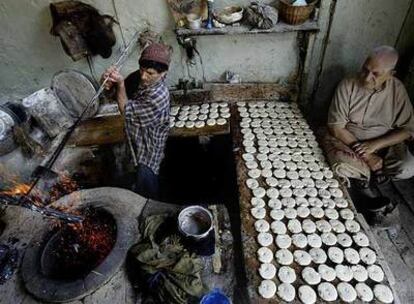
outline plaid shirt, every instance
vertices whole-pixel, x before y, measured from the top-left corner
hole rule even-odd
[[[164,149],[169,131],[170,103],[169,92],[163,78],[161,80],[148,87],[138,89],[133,98],[128,100],[125,106],[125,112],[126,130],[134,146],[138,163],[146,165],[157,175],[164,155]]]

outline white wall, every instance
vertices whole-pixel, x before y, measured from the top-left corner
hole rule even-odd
[[[73,62],[64,52],[58,38],[49,34],[51,26],[51,19],[48,6],[51,1],[45,0],[1,0],[0,5],[0,60],[1,64],[0,79],[0,101],[11,100],[24,97],[40,88],[48,86],[54,73],[65,68],[73,68],[89,73],[86,61]],[[243,81],[250,82],[274,82],[287,79],[296,71],[298,64],[296,33],[283,33],[266,35],[214,36],[198,38],[198,47],[203,58],[206,77],[206,81],[219,81],[224,71],[228,69],[240,74]],[[172,65],[168,80],[170,85],[177,83],[179,78],[188,77],[184,54],[176,42],[173,19],[165,0],[116,0],[119,17],[128,40],[136,30],[141,30],[150,25],[152,29],[161,33],[165,41],[173,46],[174,52]],[[105,14],[115,15],[111,0],[85,0],[85,2],[93,5]],[[116,50],[111,59],[104,60],[98,56],[95,60],[95,66],[98,73],[111,63],[116,53]],[[125,73],[136,69],[137,54],[133,54],[124,69]],[[202,76],[200,65],[190,68],[191,74],[201,80]],[[220,7],[233,2],[231,1],[222,1]],[[119,44],[120,36],[116,28]],[[250,3],[248,1],[236,2],[239,3]]]
[[[405,18],[410,5],[411,0],[341,0],[336,3],[322,67],[322,71],[319,80],[319,85],[312,101],[312,110],[313,118],[322,121],[326,119],[326,115],[332,95],[337,84],[344,76],[357,72],[361,66],[366,56],[373,47],[386,44],[395,46],[398,38]]]

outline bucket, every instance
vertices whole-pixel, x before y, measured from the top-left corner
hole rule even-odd
[[[227,296],[222,293],[219,289],[214,289],[214,290],[203,296],[203,297],[200,302],[200,304],[231,304],[231,302]]]
[[[198,241],[205,239],[213,228],[213,218],[211,213],[207,209],[200,206],[190,206],[185,208],[179,213],[178,218],[178,226],[179,230],[185,237]]]

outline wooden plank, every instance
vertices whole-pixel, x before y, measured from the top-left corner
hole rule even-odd
[[[290,25],[283,22],[279,22],[273,27],[269,29],[251,29],[251,27],[245,25],[233,26],[228,26],[221,28],[214,28],[210,29],[202,28],[196,30],[184,28],[177,28],[175,31],[178,36],[195,36],[218,35],[229,35],[252,34],[260,34],[279,33],[299,31],[318,31],[319,29],[318,21],[308,20],[304,23],[299,25]]]

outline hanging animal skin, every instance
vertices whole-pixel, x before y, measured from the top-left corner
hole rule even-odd
[[[101,15],[95,7],[78,1],[62,1],[50,4],[50,9],[53,21],[53,25],[51,30],[51,34],[60,37],[62,45],[66,53],[75,61],[80,59],[89,55],[100,55],[104,58],[110,57],[112,53],[112,48],[116,42],[116,38],[112,28],[114,22],[116,23],[115,19],[108,15]]]

